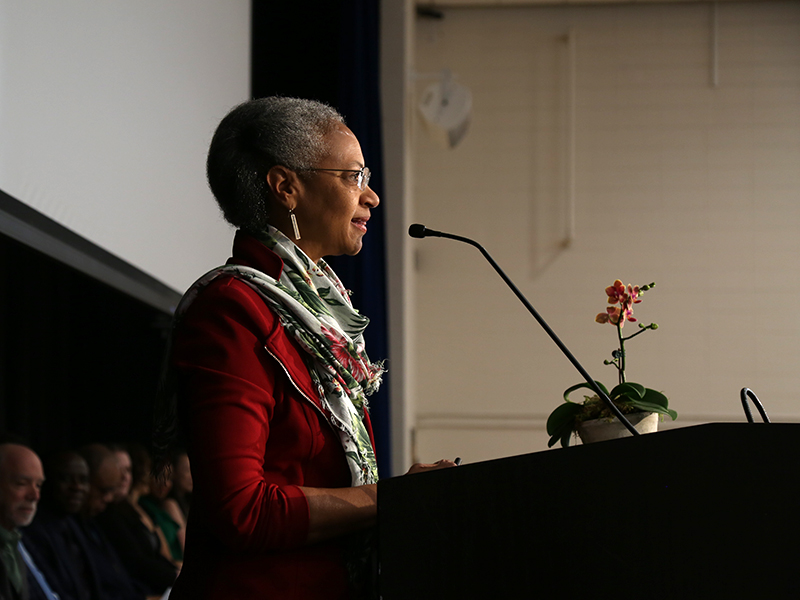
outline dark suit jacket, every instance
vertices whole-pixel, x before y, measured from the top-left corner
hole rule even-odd
[[[64,600],[142,600],[146,594],[130,577],[122,565],[116,553],[94,522],[74,516],[58,516],[43,513],[24,533],[24,542],[37,565],[44,574],[52,588]]]
[[[29,553],[55,593],[63,600],[89,600],[101,598],[99,587],[86,558],[80,547],[74,539],[69,522],[73,517],[65,516],[58,516],[44,508],[40,508],[34,522],[23,530],[23,542]]]

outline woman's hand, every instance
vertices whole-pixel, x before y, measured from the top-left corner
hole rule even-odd
[[[373,484],[357,487],[328,489],[300,487],[306,496],[309,505],[310,515],[309,530],[307,543],[314,543],[353,531],[374,525],[377,517],[377,484]],[[406,474],[411,474],[448,468],[457,466],[455,462],[443,459],[431,464],[415,463]]]
[[[416,463],[412,465],[406,474],[412,474],[448,468],[457,466],[456,463],[447,459],[441,459],[435,463],[429,464]]]
[[[343,488],[321,488],[301,487],[309,505],[309,528],[307,543],[314,543],[322,541],[374,525],[377,519],[377,484],[372,484],[357,487]]]

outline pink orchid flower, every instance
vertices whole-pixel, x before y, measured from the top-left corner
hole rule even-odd
[[[601,323],[609,323],[623,327],[626,321],[636,322],[637,320],[633,315],[632,305],[641,302],[640,296],[641,292],[640,286],[627,285],[623,284],[621,280],[617,279],[613,284],[605,289],[609,304],[618,304],[618,307],[608,307],[606,313],[601,313],[596,316],[596,322]]]
[[[613,282],[613,284],[605,289],[605,292],[608,297],[608,304],[615,304],[619,302],[624,297],[626,293],[626,289],[624,284],[618,279]]]
[[[641,303],[641,299],[639,297],[641,292],[640,290],[640,286],[632,286],[630,283],[627,287],[627,294],[631,299],[633,303]]]
[[[615,325],[619,322],[620,316],[620,308],[616,307],[608,307],[606,313],[599,313],[596,317],[596,322],[601,323],[610,323]]]

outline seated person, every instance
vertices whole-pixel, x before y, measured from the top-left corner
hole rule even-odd
[[[187,451],[183,449],[178,449],[172,453],[171,464],[172,462],[172,474],[173,485],[168,497],[175,499],[185,519],[188,515],[191,503],[191,499],[193,487],[193,483]]]
[[[115,477],[98,477],[95,473],[94,486],[90,484],[90,470],[86,460],[77,452],[65,451],[47,460],[45,472],[48,479],[43,487],[42,510],[29,528],[25,532],[25,540],[33,554],[40,558],[43,573],[53,573],[53,588],[62,600],[105,600],[145,600],[144,591],[131,579],[114,550],[93,521],[92,517],[104,504],[104,490]],[[90,448],[86,453],[95,458],[98,454]]]
[[[42,464],[35,452],[26,446],[16,442],[0,444],[0,597],[4,600],[54,600],[55,597],[50,586],[38,566],[25,547],[20,529],[29,525],[35,516],[40,495],[40,489],[44,479]]]
[[[179,563],[183,558],[183,550],[185,542],[185,518],[176,500],[168,496],[173,486],[172,472],[162,478],[151,478],[149,474],[144,472],[143,476],[148,483],[149,493],[139,498],[139,504],[148,514],[163,533],[173,562]]]
[[[101,597],[86,556],[76,541],[69,521],[83,508],[89,489],[89,470],[85,460],[75,452],[65,451],[50,457],[45,463],[46,481],[42,488],[40,507],[33,522],[24,532],[25,545],[50,584],[61,600],[87,600]]]
[[[109,539],[132,578],[142,585],[148,595],[161,595],[171,586],[177,576],[178,568],[162,550],[163,545],[160,533],[144,510],[138,506],[138,499],[142,492],[134,480],[130,492],[126,498],[116,502],[110,502],[104,510],[95,517],[105,536]],[[113,452],[108,449],[108,459],[116,472],[118,485],[121,478],[119,461]]]
[[[117,444],[113,444],[108,447],[114,454],[119,465],[121,477],[120,483],[115,492],[113,501],[117,502],[126,499],[130,491],[132,483],[132,462],[130,454],[124,445]]]

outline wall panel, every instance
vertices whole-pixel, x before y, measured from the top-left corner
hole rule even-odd
[[[413,219],[434,228],[472,237],[483,243],[595,377],[613,384],[614,372],[602,364],[616,344],[614,329],[594,323],[594,316],[605,308],[603,289],[616,278],[636,284],[658,283],[635,310],[641,320],[661,327],[628,343],[628,379],[665,391],[681,417],[671,427],[710,421],[744,420],[737,394],[746,385],[760,395],[774,421],[800,419],[796,392],[800,362],[800,264],[797,260],[800,231],[800,40],[800,4],[788,2],[719,3],[715,37],[711,4],[680,4],[444,9],[442,20],[416,19],[415,71],[429,74],[448,67],[474,94],[471,130],[461,145],[449,150],[435,146],[417,118],[414,133]],[[513,448],[541,450],[543,421],[578,375],[474,249],[444,239],[416,240],[416,253],[417,459],[432,460],[457,451],[449,446],[460,427],[474,459],[495,457]],[[575,240],[542,261],[541,245],[561,224],[569,173],[564,106],[569,77],[565,35],[575,34]],[[488,414],[484,435],[476,437],[473,421]],[[522,419],[529,431],[515,432],[507,426]],[[713,84],[715,42],[718,86]],[[428,82],[417,81],[417,99]]]

